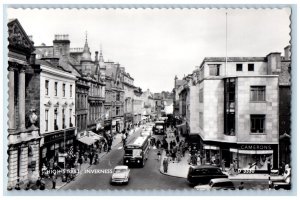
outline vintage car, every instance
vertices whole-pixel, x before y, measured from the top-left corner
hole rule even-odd
[[[117,166],[114,168],[111,180],[111,184],[117,184],[115,183],[124,184],[128,184],[130,177],[130,168],[129,170],[128,166],[122,165],[118,166]]]
[[[187,178],[188,182],[192,185],[203,184],[207,184],[209,183],[211,179],[218,178],[228,178],[228,176],[221,171],[219,167],[208,165],[203,165],[199,166],[191,166],[189,169]]]
[[[291,168],[287,167],[286,166],[284,173],[282,177],[280,176],[279,176],[280,178],[276,180],[274,177],[275,180],[272,180],[272,185],[275,190],[283,189],[288,190],[292,189],[291,188]]]
[[[199,190],[235,190],[235,187],[232,181],[226,178],[220,178],[216,179],[210,179],[212,180],[208,183],[210,184],[202,185],[198,185],[194,187],[194,189]]]

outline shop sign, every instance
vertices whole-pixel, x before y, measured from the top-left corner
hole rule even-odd
[[[242,144],[240,147],[241,150],[272,150],[272,146],[269,144]]]

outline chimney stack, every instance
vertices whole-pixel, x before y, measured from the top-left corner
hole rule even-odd
[[[291,46],[289,45],[285,47],[284,50],[284,60],[291,60]]]

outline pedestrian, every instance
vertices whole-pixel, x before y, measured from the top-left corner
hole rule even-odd
[[[164,157],[163,164],[164,173],[167,173],[168,171],[168,160],[169,159],[165,158]]]
[[[161,143],[159,139],[157,139],[156,145],[159,150],[160,148]]]
[[[241,182],[238,188],[239,190],[243,190],[244,188],[244,182]]]
[[[56,189],[56,180],[57,182],[56,178],[56,174],[55,172],[52,176],[52,189]]]
[[[15,188],[15,190],[21,190],[19,182],[17,182]]]
[[[268,173],[270,176],[271,172],[271,163],[270,158],[267,158],[267,167]]]
[[[93,160],[94,154],[91,152],[90,151],[89,157],[90,161],[90,165],[92,165],[93,164]]]
[[[157,154],[158,158],[158,161],[160,161],[161,155],[161,153],[159,149]]]
[[[81,166],[83,162],[83,159],[81,155],[79,155],[78,162],[79,166],[79,170],[81,170]]]
[[[234,174],[237,175],[238,173],[238,169],[237,158],[236,158],[233,163]]]
[[[228,174],[230,175],[234,175],[234,165],[233,161],[230,165],[229,169],[228,170]]]
[[[221,163],[221,167],[223,172],[225,171],[225,161],[226,163],[225,159],[222,159]]]
[[[270,191],[273,187],[273,183],[270,176],[269,175],[268,181],[269,187],[269,189]]]

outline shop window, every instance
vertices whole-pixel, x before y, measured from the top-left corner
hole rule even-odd
[[[250,101],[265,101],[265,98],[266,94],[265,96],[266,91],[265,90],[265,86],[251,86],[250,91]]]
[[[243,64],[236,64],[236,71],[243,71],[243,70],[242,67],[243,69]]]
[[[209,67],[209,75],[212,76],[219,76],[220,74],[220,65],[218,64],[212,64],[208,65]]]
[[[250,115],[251,121],[251,133],[264,133],[265,131],[265,115]]]

